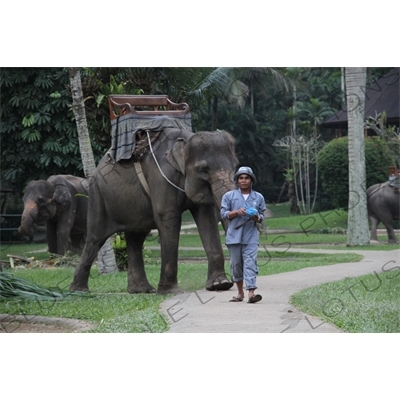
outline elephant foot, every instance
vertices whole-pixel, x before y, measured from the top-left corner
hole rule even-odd
[[[156,291],[154,287],[149,284],[145,285],[139,286],[134,286],[128,287],[128,293],[132,294],[147,293],[155,293]]]
[[[157,294],[163,295],[168,294],[179,294],[185,292],[179,288],[178,285],[159,285],[158,287]]]
[[[229,290],[235,284],[231,281],[230,281],[225,277],[218,277],[213,280],[208,280],[206,284],[206,290],[213,291],[222,291]]]
[[[89,292],[89,288],[87,284],[81,284],[72,282],[69,288],[70,291],[76,291],[85,292]]]

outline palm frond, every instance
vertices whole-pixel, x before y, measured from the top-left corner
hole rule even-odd
[[[25,279],[16,277],[12,273],[0,272],[0,300],[36,300],[40,301],[59,300],[63,300],[72,296],[88,296],[88,293],[63,291],[58,288],[45,288]]]

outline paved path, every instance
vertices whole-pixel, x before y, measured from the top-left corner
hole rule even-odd
[[[245,301],[238,303],[228,302],[236,292],[235,287],[227,291],[211,292],[204,290],[199,290],[193,293],[185,293],[167,299],[161,306],[161,311],[166,315],[170,325],[169,333],[306,333],[340,333],[339,329],[314,317],[304,314],[292,306],[289,302],[290,296],[298,291],[324,283],[343,279],[347,277],[356,277],[386,270],[400,265],[400,249],[391,251],[322,250],[300,249],[295,248],[290,251],[303,252],[347,253],[351,252],[363,255],[364,259],[358,262],[307,268],[301,270],[274,275],[258,277],[258,293],[262,294],[264,300],[255,304],[249,304]]]

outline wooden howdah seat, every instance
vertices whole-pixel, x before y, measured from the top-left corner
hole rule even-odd
[[[400,176],[400,172],[397,168],[396,166],[391,166],[389,167],[389,171],[388,173],[389,177],[398,176]]]
[[[168,99],[167,95],[109,95],[109,101],[111,124],[111,147],[108,153],[116,163],[122,159],[130,159],[133,155],[138,158],[136,155],[141,147],[144,139],[148,146],[150,141],[157,139],[160,132],[168,128],[192,130],[190,109],[188,103],[174,103]],[[139,149],[135,149],[138,141]]]
[[[109,95],[109,100],[110,116],[111,120],[114,120],[121,116],[129,114],[135,115],[162,116],[160,115],[169,116],[180,116],[182,117],[189,113],[190,109],[188,103],[174,103],[169,100],[167,95]]]
[[[389,185],[390,186],[398,193],[400,193],[400,172],[397,168],[396,166],[392,166],[390,167],[389,168],[389,177],[388,181]]]

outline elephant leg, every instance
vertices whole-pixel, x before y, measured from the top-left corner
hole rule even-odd
[[[88,283],[91,267],[98,254],[99,250],[104,244],[106,240],[112,233],[105,237],[104,236],[100,239],[93,235],[88,234],[86,242],[84,247],[82,253],[78,266],[76,268],[74,276],[73,281],[70,286],[70,290],[75,291],[89,291]]]
[[[72,227],[74,221],[73,216],[68,215],[67,212],[60,214],[57,224],[57,248],[58,254],[64,255],[69,247],[70,235]]]
[[[176,293],[182,292],[181,291],[178,286],[178,282],[177,278],[178,272],[178,257],[179,239],[181,224],[181,215],[177,216],[172,216],[169,214],[168,218],[164,217],[163,222],[158,224],[159,230],[161,249],[161,261],[162,263],[159,283],[157,293],[161,294]]]
[[[58,252],[57,243],[57,228],[55,222],[49,220],[46,224],[46,235],[48,247],[48,250],[50,254],[57,254],[62,255],[63,253]]]
[[[70,243],[69,250],[76,254],[81,255],[82,253],[82,246],[81,248],[82,241],[84,237],[84,234],[71,234],[70,237]]]
[[[69,236],[69,232],[63,231],[65,230],[59,231],[58,229],[57,236],[57,250],[58,254],[64,255],[65,254],[69,247],[69,241],[70,237]]]
[[[377,236],[377,227],[380,221],[379,219],[373,216],[370,216],[369,219],[371,228],[370,239],[372,241],[378,241]]]
[[[206,289],[211,291],[222,290],[228,290],[233,286],[233,282],[227,278],[225,271],[224,264],[225,263],[218,226],[218,221],[217,214],[205,206],[192,211],[193,216],[197,224],[202,243],[207,255],[208,261],[208,276],[206,284]]]
[[[398,242],[393,226],[392,222],[393,221],[389,222],[382,221],[384,224],[387,231],[388,237],[388,242],[391,243],[398,243]]]
[[[137,233],[131,232],[125,232],[125,236],[127,245],[128,265],[128,285],[127,289],[129,293],[154,293],[155,289],[149,282],[146,275],[143,258],[143,244],[149,232],[141,232]]]
[[[393,223],[392,225],[393,218],[391,213],[388,208],[386,208],[380,211],[382,212],[378,215],[380,220],[384,225],[387,231],[388,238],[388,242],[391,243],[397,243],[397,239],[393,228]]]

